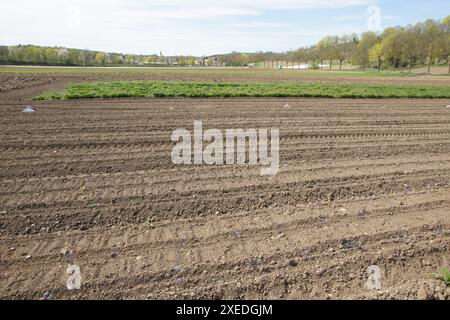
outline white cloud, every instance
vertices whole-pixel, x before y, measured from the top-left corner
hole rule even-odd
[[[284,23],[269,22],[259,21],[250,21],[252,22],[242,23],[236,23],[231,25],[231,27],[236,28],[279,28],[292,26],[292,24]]]
[[[193,7],[214,7],[212,8],[223,7],[225,3],[227,7],[240,8],[245,8],[259,10],[295,9],[311,9],[338,8],[359,5],[367,5],[375,3],[375,0],[229,0],[225,1],[221,0],[210,0],[206,1],[190,0],[153,0],[148,6],[163,6],[192,8]],[[130,1],[133,2],[143,2],[141,1]]]
[[[149,18],[164,19],[180,19],[209,18],[213,19],[218,16],[228,16],[257,15],[266,10],[305,9],[329,9],[360,5],[368,5],[377,1],[373,0],[246,0],[210,0],[206,1],[190,0],[153,0],[149,1],[139,0],[73,0],[64,2],[56,0],[18,0],[10,1],[2,5],[3,15],[10,14],[30,13],[44,17],[64,14],[63,9],[68,6],[82,8],[85,14],[89,14],[96,16],[114,15],[118,14],[131,17],[136,16],[145,16]]]
[[[261,49],[282,50],[298,43],[295,36],[304,40],[304,36],[315,36],[301,31],[289,34],[285,32],[281,33],[260,32],[252,34],[253,39],[245,38],[249,35],[239,29],[263,29],[278,28],[289,27],[289,23],[264,20],[264,14],[274,10],[286,10],[291,11],[300,10],[331,9],[351,6],[372,4],[378,0],[210,0],[206,1],[190,0],[75,0],[68,1],[52,0],[2,0],[2,17],[0,21],[0,44],[25,44],[52,45],[136,53],[149,53],[163,51],[169,54],[180,53],[200,54],[205,53],[216,53],[221,51]],[[230,27],[239,32],[232,34],[225,30]]]

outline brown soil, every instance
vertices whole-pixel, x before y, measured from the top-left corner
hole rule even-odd
[[[186,80],[219,81],[238,82],[242,81],[261,82],[331,82],[381,84],[412,85],[450,85],[450,77],[446,76],[420,75],[409,77],[356,76],[350,75],[327,75],[327,71],[317,72],[317,75],[311,75],[311,71],[285,70],[247,69],[234,69],[229,72],[218,70],[192,70],[191,73],[186,73],[186,70],[172,70],[168,73],[163,71],[160,73],[148,73],[139,69],[134,73],[126,73],[122,70],[116,71],[109,69],[106,71],[100,71],[94,74],[90,73],[81,73],[83,70],[74,70],[73,73],[51,74],[34,74],[0,73],[0,92],[10,89],[29,87],[37,88],[41,91],[47,89],[52,89],[54,85],[44,86],[36,86],[37,84],[52,83],[56,83],[60,85],[55,88],[61,88],[68,83],[83,82],[88,82],[102,80]]]
[[[36,113],[29,114],[20,112],[31,96],[44,90],[60,88],[74,78],[48,75],[54,80],[0,93],[0,297],[8,299],[24,298],[41,299],[47,291],[56,299],[93,298],[133,299],[138,298],[273,298],[277,299],[356,298],[423,298],[450,299],[450,290],[432,274],[450,265],[450,111],[445,100],[341,100],[317,99],[145,99],[35,102]],[[281,170],[275,177],[259,177],[259,167],[233,166],[176,166],[170,160],[170,133],[177,128],[192,129],[194,120],[203,120],[204,128],[279,128],[281,137]],[[82,290],[66,290],[67,260],[63,253],[71,250],[74,263],[81,267]],[[375,291],[366,289],[367,269],[372,264],[381,268],[382,290]]]
[[[25,76],[21,75],[20,76],[14,75],[2,75],[0,78],[0,92],[10,91],[10,90],[36,86],[48,83],[51,83],[55,81],[55,77],[47,76],[43,77],[36,75],[29,75]]]

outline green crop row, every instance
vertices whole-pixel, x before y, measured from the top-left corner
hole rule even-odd
[[[327,83],[252,83],[204,82],[182,81],[102,81],[96,83],[74,84],[67,87],[60,93],[52,92],[35,97],[36,100],[69,99],[114,98],[128,97],[189,97],[193,98],[216,97],[318,97],[341,98],[450,98],[450,86],[425,86],[369,84]]]

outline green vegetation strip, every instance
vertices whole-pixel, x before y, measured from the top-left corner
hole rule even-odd
[[[182,68],[135,67],[128,68],[116,67],[108,67],[104,68],[98,67],[51,67],[8,67],[0,68],[0,74],[114,74],[156,74],[185,75],[219,75],[241,77],[277,77],[279,76],[297,78],[318,76],[323,77],[388,77],[418,77],[426,75],[425,73],[410,73],[402,71],[362,71],[357,69],[341,70],[343,71],[335,70],[331,71],[325,70],[278,69],[242,68],[209,68],[204,69],[190,68]],[[433,76],[450,76],[447,72],[446,74],[433,74]]]
[[[210,82],[170,81],[101,81],[103,82],[70,85],[62,92],[50,93],[35,97],[34,100],[71,99],[110,98],[133,97],[190,97],[194,98],[211,97],[318,97],[341,98],[450,98],[450,86],[424,86],[369,84],[323,83],[244,83]]]

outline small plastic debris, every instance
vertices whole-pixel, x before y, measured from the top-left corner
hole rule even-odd
[[[177,265],[176,267],[175,265],[175,269],[174,267],[175,272],[179,273],[182,272],[183,269],[182,266]]]
[[[447,105],[446,108],[449,109],[450,109],[450,105]]]
[[[358,242],[354,240],[346,239],[344,239],[340,241],[340,244],[342,249],[346,249],[359,248],[360,246]]]
[[[254,269],[258,266],[262,264],[263,262],[262,258],[248,258],[246,262],[247,262],[247,265]]]
[[[25,113],[29,113],[36,112],[36,109],[32,106],[27,106],[21,111]]]
[[[52,298],[53,294],[51,292],[47,291],[48,292],[45,292],[43,296],[44,300],[50,300]]]
[[[366,283],[366,288],[370,290],[381,290],[381,270],[379,266],[375,265],[372,265],[367,268],[367,275],[368,277]]]
[[[289,104],[285,104],[284,107],[285,108],[290,108],[290,105]]]

